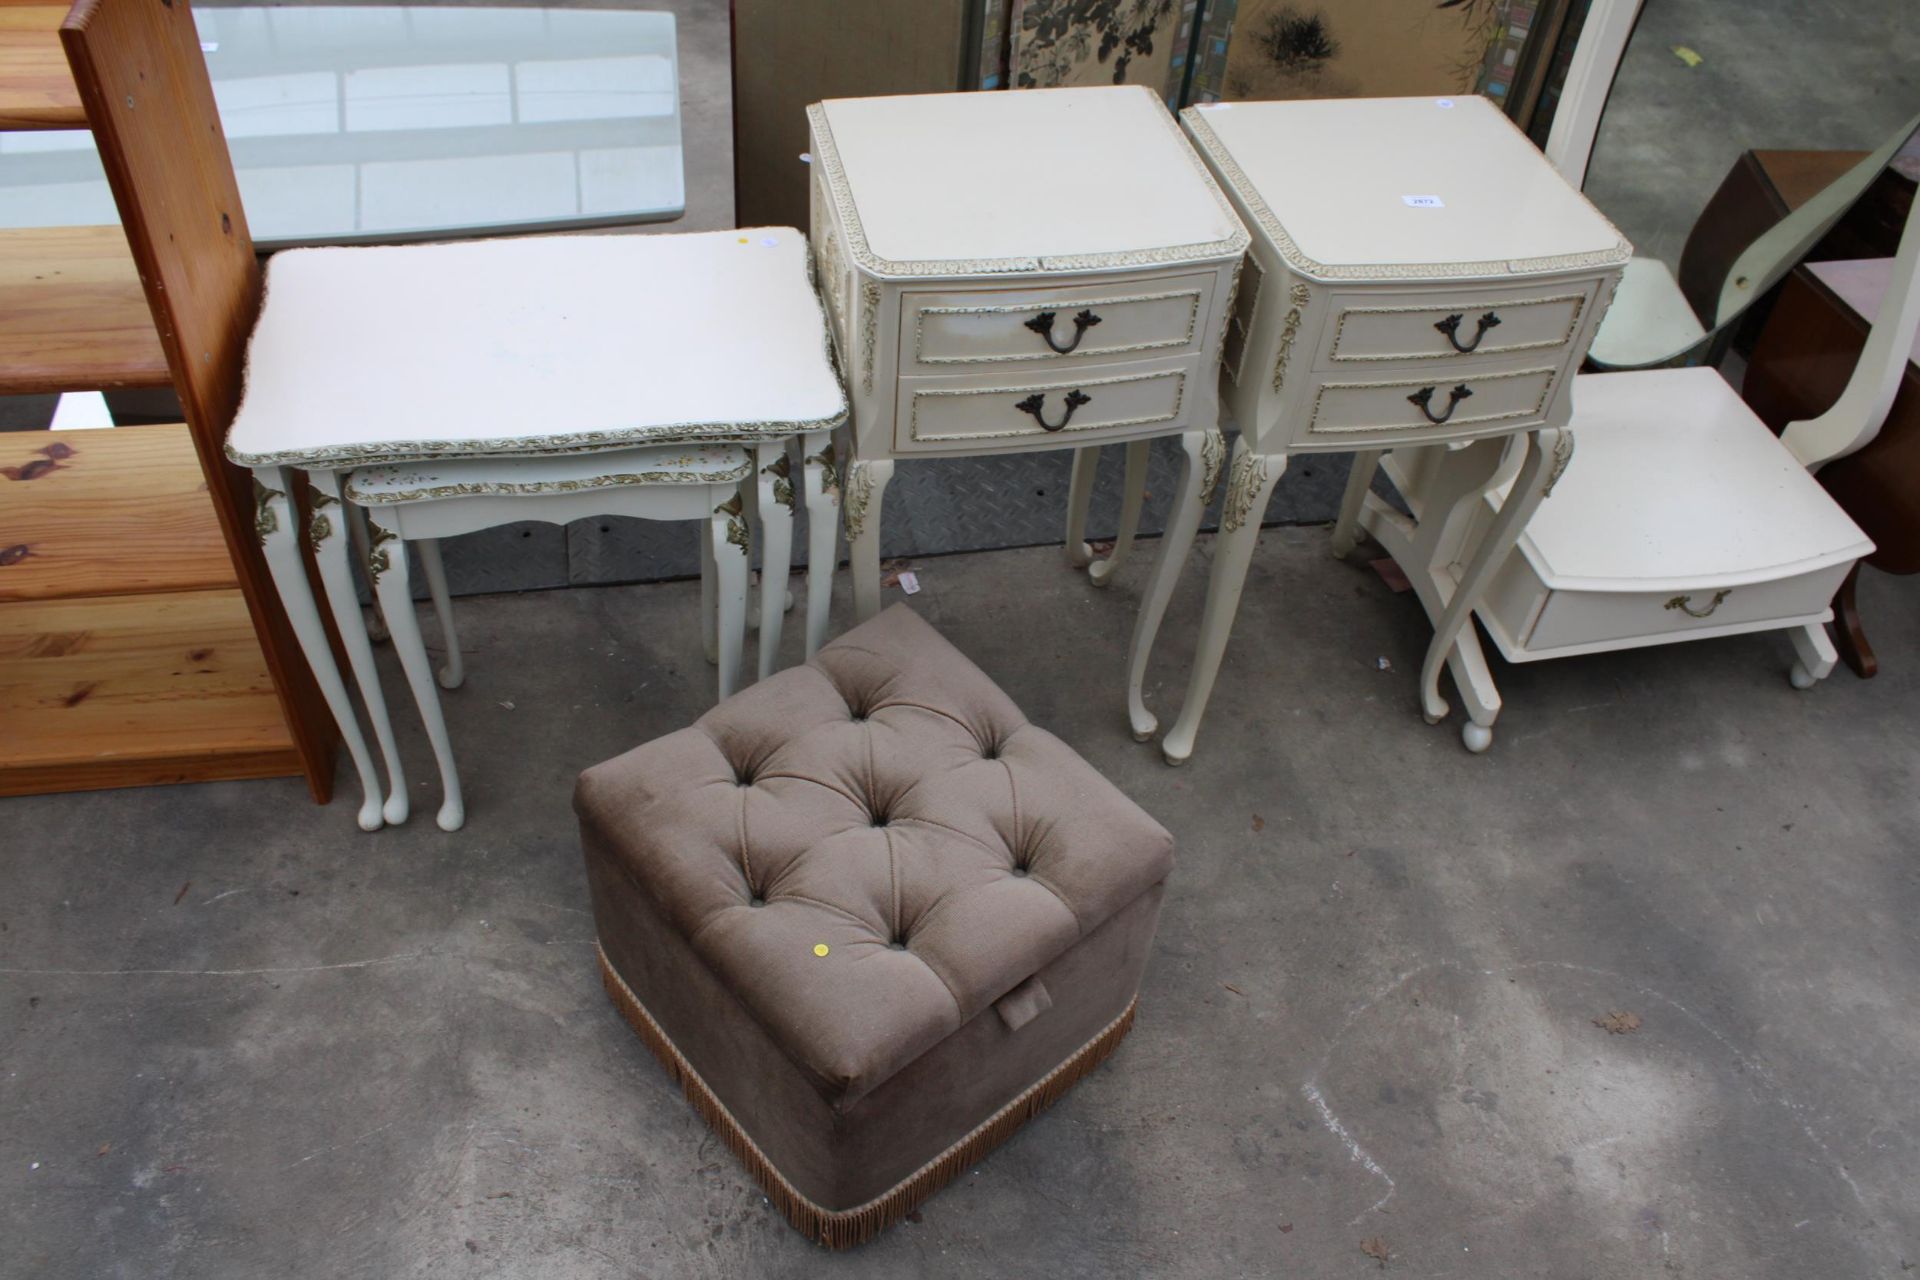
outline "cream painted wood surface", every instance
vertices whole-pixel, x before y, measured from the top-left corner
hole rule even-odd
[[[1543,159],[1538,149],[1488,100],[1477,95],[1454,98],[1337,99],[1219,104],[1187,111],[1187,121],[1204,121],[1221,154],[1237,164],[1240,176],[1230,183],[1243,197],[1256,194],[1270,212],[1275,250],[1303,274],[1323,279],[1429,280],[1456,277],[1530,276],[1619,256],[1625,241],[1605,217]]]
[[[1248,237],[1236,215],[1155,95],[1135,86],[828,101],[810,108],[812,183],[811,233],[816,271],[849,387],[852,417],[843,506],[861,619],[878,612],[881,507],[896,457],[975,455],[1172,435],[1207,440],[1218,415],[1216,370]],[[1085,485],[1070,500],[1068,559],[1079,566],[1091,560],[1082,543]],[[1092,579],[1103,584],[1130,547],[1139,504],[1131,501],[1123,538]],[[1190,483],[1219,474],[1216,438]],[[1181,507],[1197,528],[1202,501]]]
[[[758,529],[767,584],[760,605],[759,674],[770,674],[780,647],[793,511],[804,492],[814,532],[807,609],[807,652],[825,640],[837,511],[830,434],[847,416],[803,237],[776,227],[701,235],[504,240],[452,245],[290,251],[275,258],[249,353],[246,395],[227,443],[230,457],[253,464],[261,502],[257,530],[296,633],[344,736],[367,797],[358,819],[366,830],[409,816],[405,775],[348,570],[349,507],[374,513],[366,561],[379,605],[427,730],[444,788],[438,823],[452,831],[466,814],[444,716],[412,604],[404,542],[417,541],[448,656],[438,685],[457,688],[463,673],[436,540],[509,522],[620,515],[701,522],[711,621],[702,625],[723,698],[737,686],[744,638],[748,549]],[[305,533],[388,772],[384,802],[369,748],[320,623],[320,606],[298,551]],[[298,531],[288,495],[307,484],[309,523]]]
[[[1473,354],[1487,357],[1563,349],[1573,338],[1592,300],[1589,290],[1563,287],[1508,288],[1485,285],[1439,294],[1433,291],[1400,295],[1382,292],[1336,295],[1329,302],[1336,313],[1314,362],[1316,369],[1376,361],[1449,363],[1458,359],[1461,344],[1471,346]]]
[[[1157,278],[1135,284],[1090,281],[1068,288],[905,294],[904,341],[912,345],[901,357],[902,372],[913,374],[967,372],[966,366],[1018,365],[1044,362],[1055,367],[1069,367],[1144,354],[1192,354],[1202,335],[1203,305],[1214,283],[1211,275]]]
[[[1581,376],[1576,392],[1579,450],[1548,500],[1542,503],[1477,609],[1504,657],[1518,662],[1762,631],[1786,631],[1795,644],[1793,683],[1805,688],[1830,672],[1834,655],[1824,631],[1834,593],[1855,562],[1873,550],[1870,541],[1713,369],[1695,368]],[[1511,499],[1503,485],[1494,485],[1449,561],[1470,555],[1493,513]],[[1411,477],[1403,492],[1424,493],[1426,477]]]
[[[1058,448],[1072,438],[1138,435],[1141,428],[1161,428],[1182,418],[1193,362],[1125,366],[1125,370],[1096,375],[1021,379],[1004,378],[901,379],[895,446],[899,453],[1009,451],[1025,447]]]
[[[1449,667],[1469,713],[1463,736],[1475,751],[1487,747],[1500,705],[1468,617],[1573,447],[1566,432],[1574,377],[1632,249],[1489,102],[1464,97],[1220,104],[1183,112],[1183,125],[1254,237],[1221,379],[1221,392],[1243,434],[1236,445],[1195,660],[1179,716],[1161,743],[1169,764],[1189,757],[1216,678],[1267,497],[1295,452],[1359,452],[1333,538],[1336,554],[1350,550],[1362,519],[1408,572],[1437,629],[1419,681],[1423,711],[1433,721],[1449,710],[1437,684],[1441,666]],[[1368,485],[1384,449],[1471,443],[1468,447],[1425,450],[1444,457],[1436,492],[1418,519],[1409,520],[1369,495]],[[1480,541],[1475,557],[1444,572],[1439,553],[1457,542],[1488,485],[1515,472],[1534,482]],[[1136,737],[1149,738],[1159,727],[1140,694],[1153,634],[1147,631],[1130,661],[1130,712]]]
[[[1192,181],[1193,162],[1158,96],[1141,85],[980,94],[933,94],[829,101],[812,109],[816,143],[829,142],[832,152],[813,151],[817,164],[836,156],[841,179],[828,179],[849,202],[859,265],[878,275],[934,278],[983,273],[1122,269],[1148,261],[1197,262],[1211,256],[1199,246],[1239,240],[1241,228],[1208,185]],[[955,270],[960,261],[976,264],[973,271]]]
[[[1825,629],[1835,592],[1856,563],[1874,549],[1863,533],[1805,470],[1865,445],[1879,432],[1920,328],[1920,212],[1910,213],[1899,248],[1873,304],[1872,330],[1843,395],[1826,414],[1773,435],[1715,370],[1699,368],[1623,372],[1576,379],[1581,450],[1559,490],[1544,504],[1478,607],[1488,630],[1509,660],[1524,661],[1764,631],[1784,631],[1795,651],[1789,681],[1804,690],[1831,672],[1837,655]],[[1447,560],[1467,556],[1512,493],[1496,483]],[[1417,500],[1430,486],[1430,465],[1401,487]]]
[[[264,307],[249,348],[247,394],[228,437],[228,455],[241,464],[357,465],[387,461],[605,449],[688,438],[765,439],[834,428],[845,416],[845,397],[827,359],[803,236],[788,228],[758,228],[686,235],[525,238],[438,245],[300,249],[279,253],[269,262]]]

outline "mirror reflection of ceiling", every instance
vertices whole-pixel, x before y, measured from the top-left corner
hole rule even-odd
[[[301,7],[197,10],[195,16],[254,238],[264,246],[672,218],[684,210],[684,186],[673,17],[653,12],[465,8]],[[0,227],[117,222],[115,207],[88,132],[0,133]]]

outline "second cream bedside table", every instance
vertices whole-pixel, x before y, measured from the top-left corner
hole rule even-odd
[[[1569,421],[1573,381],[1632,248],[1486,98],[1241,102],[1185,111],[1182,122],[1255,236],[1223,360],[1222,385],[1242,434],[1235,448],[1195,661],[1181,713],[1161,744],[1169,764],[1188,758],[1221,661],[1264,508],[1292,453],[1356,452],[1335,536],[1336,553],[1351,550],[1359,517],[1404,569],[1437,629],[1420,677],[1423,711],[1436,723],[1449,709],[1437,690],[1440,667],[1448,664],[1470,715],[1463,735],[1470,750],[1485,750],[1500,703],[1469,620],[1473,604],[1573,455]],[[1369,496],[1368,484],[1383,449],[1451,445],[1433,450],[1414,519]],[[1469,563],[1454,563],[1466,522],[1489,485],[1514,475],[1514,495]],[[1152,633],[1143,629],[1130,659],[1129,710],[1135,735],[1146,739],[1157,727],[1140,694]]]
[[[966,456],[1181,435],[1188,456],[1177,508],[1196,523],[1225,456],[1217,429],[1217,365],[1248,235],[1159,100],[1146,88],[1132,86],[833,100],[809,108],[813,160],[812,235],[816,267],[850,392],[853,447],[841,485],[859,619],[878,612],[880,505],[896,459]],[[1170,536],[1140,618],[1157,624],[1187,550]]]

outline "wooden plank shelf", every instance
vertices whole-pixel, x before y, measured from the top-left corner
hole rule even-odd
[[[233,587],[237,582],[187,426],[180,424],[66,432],[13,432],[0,434],[0,603]]]
[[[298,775],[303,771],[240,590],[233,589],[0,604],[0,707],[4,708],[6,731],[0,738],[0,796],[204,780]]]
[[[0,131],[16,131],[87,128],[87,118],[57,33],[67,11],[67,6],[16,0],[0,0]]]
[[[166,359],[124,233],[119,226],[0,229],[0,396],[171,386]]]

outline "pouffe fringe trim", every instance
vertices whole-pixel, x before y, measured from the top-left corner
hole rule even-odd
[[[1120,1015],[1059,1065],[978,1126],[885,1193],[855,1208],[835,1211],[816,1204],[796,1189],[762,1152],[647,1011],[597,945],[604,986],[617,1009],[671,1077],[700,1116],[714,1129],[775,1205],[802,1234],[831,1248],[844,1249],[861,1244],[913,1211],[921,1203],[1018,1131],[1027,1121],[1049,1107],[1111,1054],[1131,1029],[1137,1006],[1137,995]]]

